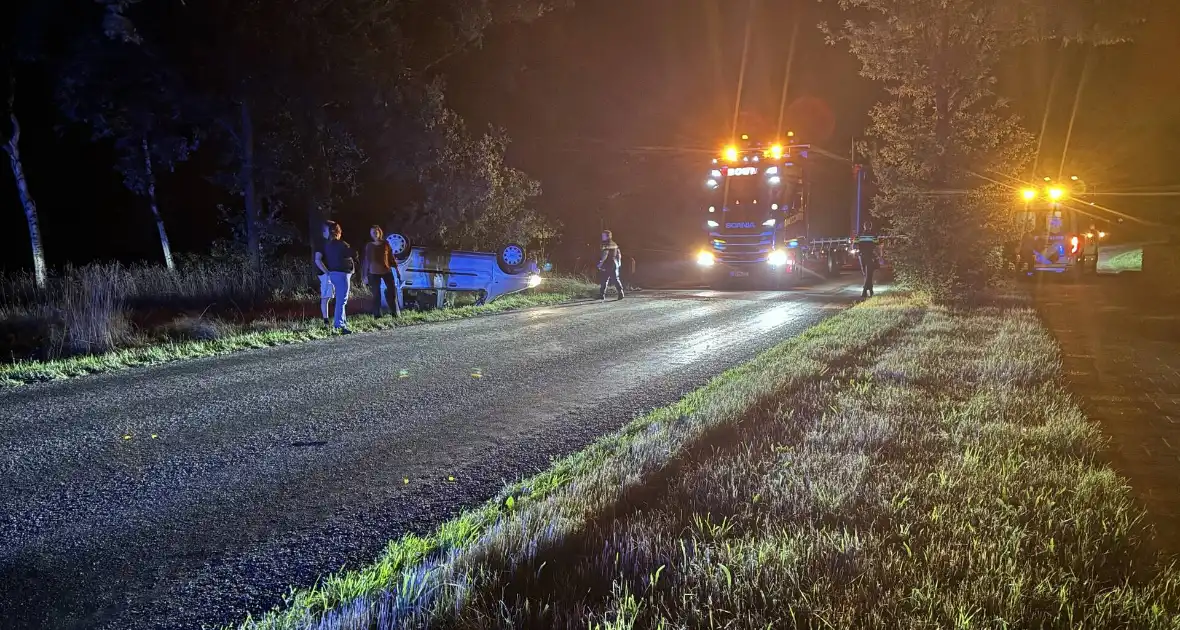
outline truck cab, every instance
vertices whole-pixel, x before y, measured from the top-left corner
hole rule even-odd
[[[706,241],[696,257],[706,284],[714,288],[745,282],[778,287],[798,275],[796,253],[788,244],[805,233],[806,177],[803,161],[807,158],[806,146],[753,142],[743,135],[743,142],[729,146],[712,160],[705,183],[703,225]]]

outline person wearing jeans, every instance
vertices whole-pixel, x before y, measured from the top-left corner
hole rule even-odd
[[[391,316],[396,317],[400,315],[399,299],[400,287],[397,265],[390,245],[383,237],[383,230],[375,225],[370,228],[371,241],[365,245],[362,267],[363,282],[370,286],[374,300],[373,315],[378,318],[382,316],[381,295],[382,284],[384,281],[386,301],[389,307]]]
[[[351,330],[347,328],[346,310],[352,274],[355,270],[355,255],[349,244],[342,240],[342,229],[338,223],[331,221],[325,223],[325,235],[327,239],[322,256],[318,257],[317,261],[328,275],[335,294],[335,308],[333,328],[344,334],[351,334]]]

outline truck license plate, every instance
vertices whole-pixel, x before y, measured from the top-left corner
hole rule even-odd
[[[731,277],[748,277],[749,273],[745,271],[731,271],[730,274]]]

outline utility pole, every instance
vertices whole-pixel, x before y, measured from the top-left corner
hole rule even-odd
[[[852,235],[858,234],[862,224],[862,200],[863,180],[865,172],[863,166],[857,162],[856,140],[854,136],[852,142],[851,154],[854,178],[856,183],[856,194],[853,211]]]

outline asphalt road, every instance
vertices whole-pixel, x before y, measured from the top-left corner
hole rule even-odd
[[[568,455],[648,409],[673,401],[718,373],[837,312],[860,294],[850,278],[786,292],[647,291],[619,303],[582,303],[319,341],[0,392],[0,626],[7,628],[191,628],[231,622],[275,606],[289,585],[308,585],[325,573],[373,559],[387,541],[407,532],[421,532],[492,495],[508,481],[544,468],[552,457]]]

